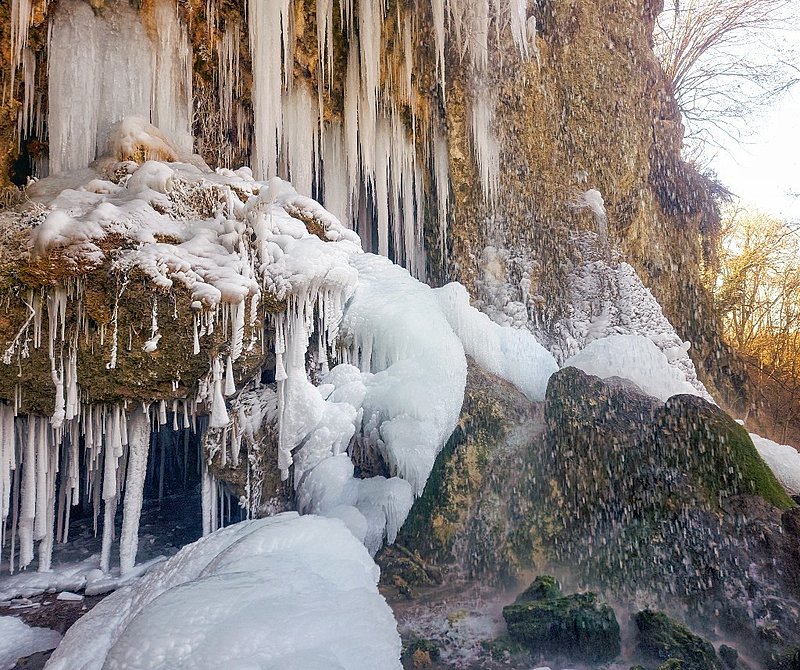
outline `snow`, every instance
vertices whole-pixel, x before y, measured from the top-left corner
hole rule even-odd
[[[61,635],[56,631],[44,628],[30,627],[16,617],[0,616],[0,670],[9,670],[15,667],[17,660],[41,651],[45,651],[55,648],[61,640]]]
[[[463,344],[466,353],[474,359],[482,368],[511,382],[531,400],[544,400],[549,377],[559,369],[555,358],[541,345],[529,331],[501,326],[470,305],[469,296],[464,286],[457,283],[452,283],[434,291],[440,306],[451,326]]]
[[[697,389],[686,381],[681,372],[670,364],[665,354],[655,346],[651,340],[640,335],[614,335],[592,341],[581,351],[564,362],[564,367],[575,367],[589,374],[604,378],[621,377],[632,381],[644,392],[663,401],[676,394],[684,394],[699,395]]]
[[[263,520],[242,522],[218,531],[189,546],[131,587],[127,587],[106,598],[71,628],[47,665],[52,670],[129,669],[251,667],[282,669],[346,669],[399,668],[400,643],[392,613],[376,586],[379,572],[366,551],[339,520],[285,513]]]
[[[749,434],[758,452],[773,472],[780,483],[790,495],[800,495],[800,452],[794,447],[790,445],[782,445],[753,433]]]

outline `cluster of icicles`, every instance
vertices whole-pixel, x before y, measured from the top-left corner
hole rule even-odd
[[[467,61],[470,80],[469,121],[472,148],[486,199],[496,195],[499,176],[499,142],[494,134],[495,94],[489,72],[490,36],[509,29],[521,59],[535,53],[535,18],[527,18],[528,0],[435,0],[406,11],[397,3],[397,17],[387,17],[386,0],[340,1],[338,19],[349,47],[344,72],[334,72],[333,0],[316,0],[317,50],[317,90],[294,75],[295,33],[293,0],[247,3],[247,30],[235,21],[221,22],[215,0],[209,0],[206,10],[211,45],[215,52],[221,129],[234,129],[239,145],[249,144],[250,122],[239,101],[243,88],[239,70],[242,34],[249,34],[253,75],[253,141],[252,154],[255,177],[262,179],[278,174],[293,183],[300,193],[317,198],[326,208],[359,233],[369,251],[390,256],[420,278],[425,272],[423,229],[428,215],[439,229],[439,244],[444,247],[450,194],[447,137],[443,118],[404,120],[408,108],[414,116],[420,94],[415,77],[417,47],[432,33],[439,90],[436,108],[445,106],[445,66],[449,49],[455,57]],[[150,34],[138,12],[120,0],[95,15],[84,0],[62,0],[52,13],[48,51],[48,110],[36,96],[36,60],[26,42],[33,9],[31,0],[12,0],[12,68],[24,76],[24,97],[19,120],[20,137],[49,137],[50,164],[37,166],[38,176],[83,168],[104,151],[110,127],[127,115],[141,116],[171,134],[185,151],[192,151],[192,55],[186,27],[180,20],[173,0],[156,0]],[[324,108],[333,80],[344,81],[343,110]],[[388,31],[400,50],[394,53],[383,40]]]
[[[189,429],[196,433],[208,423],[199,415],[211,412],[211,424],[222,428],[229,424],[225,398],[236,393],[232,364],[242,350],[244,302],[236,305],[221,304],[219,308],[195,317],[195,354],[200,354],[199,339],[223,327],[231,349],[224,365],[220,356],[213,357],[208,375],[199,382],[195,398],[147,403],[94,404],[82,402],[77,370],[78,340],[82,334],[90,342],[91,335],[79,291],[73,283],[71,292],[61,286],[27,297],[30,314],[17,337],[4,352],[3,365],[25,365],[32,352],[42,345],[43,305],[47,305],[51,373],[54,386],[54,412],[50,417],[20,413],[24,393],[18,385],[13,403],[0,404],[0,555],[10,546],[9,569],[25,568],[32,562],[38,541],[38,571],[50,571],[54,543],[68,542],[71,508],[82,501],[91,503],[95,533],[103,506],[101,569],[108,572],[115,535],[115,518],[119,501],[124,500],[122,532],[119,541],[120,568],[123,575],[133,569],[137,551],[139,522],[152,432],[155,427],[165,425],[171,416],[173,431]],[[203,461],[203,534],[211,533],[223,522],[225,501],[220,495],[220,486],[209,473]],[[83,332],[65,338],[65,315],[68,299],[75,300]],[[101,325],[96,343],[102,348],[106,338],[114,338],[106,368],[114,369],[118,351],[116,325],[110,333]],[[145,345],[145,351],[160,339],[155,334]],[[154,306],[152,332],[158,332]]]

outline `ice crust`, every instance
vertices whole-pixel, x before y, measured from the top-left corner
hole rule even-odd
[[[685,376],[676,368],[670,365],[666,356],[650,339],[640,335],[615,335],[591,341],[584,349],[564,362],[564,367],[576,367],[589,374],[604,378],[616,376],[631,380],[644,392],[663,401],[676,394],[684,394],[699,395],[698,390],[686,381]]]
[[[46,666],[52,670],[146,669],[223,668],[366,670],[400,668],[400,642],[392,612],[376,588],[379,572],[368,553],[339,520],[285,513],[267,519],[242,522],[216,532],[187,547],[134,585],[113,593],[72,627]]]
[[[55,648],[61,640],[61,635],[56,631],[44,628],[31,627],[15,617],[5,616],[0,616],[0,670],[9,670],[15,667],[17,660],[41,651],[45,651]]]

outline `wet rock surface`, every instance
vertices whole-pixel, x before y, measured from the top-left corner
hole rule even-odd
[[[599,662],[613,660],[620,652],[620,629],[613,609],[599,599],[598,594],[590,592],[562,596],[550,585],[540,581],[524,592],[515,603],[504,608],[503,613],[511,639],[528,647],[533,654],[558,654],[574,660],[595,661]]]
[[[664,613],[645,609],[635,615],[635,621],[638,631],[639,645],[643,652],[661,659],[680,661],[683,670],[714,670],[722,667],[713,646],[706,640],[688,630],[685,626],[670,618]]]

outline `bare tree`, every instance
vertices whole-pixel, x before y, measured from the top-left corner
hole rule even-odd
[[[708,275],[708,280],[723,327],[724,338],[738,350],[753,367],[751,372],[761,391],[769,394],[768,404],[773,414],[776,439],[787,441],[790,425],[800,421],[800,264],[800,226],[758,212],[732,207],[725,210],[721,225],[718,267]]]
[[[658,18],[654,35],[655,50],[665,73],[672,84],[686,127],[687,152],[695,159],[718,147],[721,134],[736,138],[742,133],[746,117],[765,108],[778,95],[800,80],[800,61],[788,38],[797,26],[797,0],[666,0],[664,9]]]

